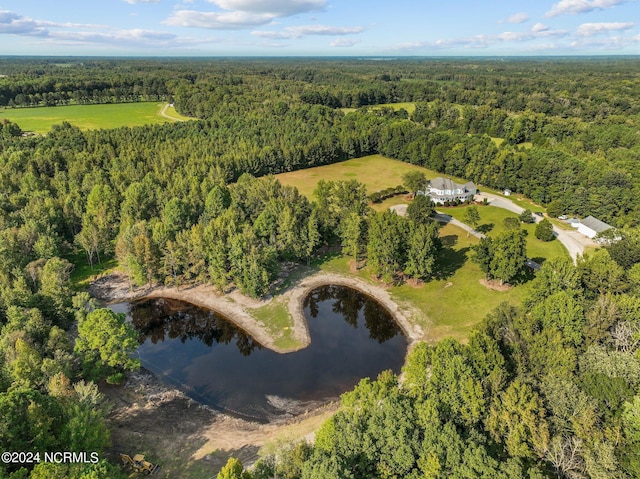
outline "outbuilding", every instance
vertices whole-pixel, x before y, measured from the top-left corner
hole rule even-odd
[[[584,235],[592,239],[599,233],[613,228],[613,227],[597,219],[592,216],[588,216],[579,223],[578,227],[578,231]]]

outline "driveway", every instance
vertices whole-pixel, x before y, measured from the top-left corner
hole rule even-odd
[[[466,224],[456,219],[451,216],[441,212],[437,211],[433,218],[438,221],[450,224],[458,227],[466,231],[472,235],[480,239],[485,237],[484,234],[475,230]]]
[[[565,246],[574,262],[578,256],[584,254],[585,246],[590,246],[597,245],[592,240],[573,230],[566,230],[560,229],[554,226],[553,229],[555,237]],[[481,200],[486,197],[489,205],[508,210],[517,214],[523,213],[524,209],[508,199],[491,193],[484,192],[477,194],[475,198]],[[536,223],[540,222],[544,218],[534,215]]]

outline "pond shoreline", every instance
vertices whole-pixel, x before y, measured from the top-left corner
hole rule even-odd
[[[316,429],[338,410],[339,402],[332,402],[292,417],[287,415],[264,424],[234,417],[196,402],[149,371],[143,370],[138,373],[128,374],[125,386],[101,385],[101,389],[115,406],[109,418],[113,444],[112,453],[116,460],[120,452],[139,449],[148,452],[152,458],[168,458],[174,456],[176,450],[181,450],[187,456],[176,464],[162,464],[168,478],[183,472],[183,463],[197,464],[214,474],[225,464],[228,457],[240,457],[246,466],[256,461],[260,447],[272,441],[302,439],[313,441]],[[274,346],[274,339],[248,311],[267,305],[274,299],[256,300],[245,296],[236,291],[223,295],[210,286],[190,285],[179,287],[163,286],[132,288],[126,274],[114,273],[97,279],[89,287],[90,295],[107,304],[151,298],[165,297],[185,301],[220,313],[272,350],[283,353],[301,349],[281,350]],[[296,281],[279,296],[294,319],[294,334],[306,346],[310,341],[304,312],[304,300],[313,289],[325,285],[348,286],[374,299],[391,314],[404,333],[407,341],[407,352],[426,335],[421,328],[410,321],[425,315],[415,308],[399,308],[384,287],[370,284],[361,279],[328,273],[317,273]]]
[[[276,345],[276,340],[250,312],[274,301],[272,297],[260,300],[247,297],[237,291],[227,294],[221,294],[210,285],[188,285],[179,287],[151,286],[136,288],[132,287],[127,276],[121,273],[114,273],[98,279],[89,286],[89,291],[92,296],[106,304],[152,298],[166,298],[184,301],[217,312],[252,336],[261,345],[281,354],[297,351],[306,347],[311,341],[306,320],[304,316],[304,300],[313,289],[327,285],[333,285],[350,287],[372,298],[388,311],[402,330],[406,338],[409,351],[416,342],[424,339],[424,330],[409,319],[419,317],[422,313],[414,308],[400,308],[384,287],[370,284],[358,278],[322,272],[304,278],[294,283],[278,297],[287,307],[288,312],[293,319],[293,336],[298,346],[290,348],[282,348]]]

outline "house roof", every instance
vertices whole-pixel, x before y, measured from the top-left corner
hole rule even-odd
[[[588,217],[582,220],[581,223],[583,225],[598,233],[605,231],[613,227],[597,219],[592,216],[588,216]]]
[[[464,184],[459,184],[448,178],[437,177],[433,179],[429,182],[430,187],[439,190],[448,190],[463,189],[467,191],[475,191],[476,189],[475,184],[471,181]]]

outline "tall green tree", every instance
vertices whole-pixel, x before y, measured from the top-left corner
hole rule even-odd
[[[435,211],[434,205],[429,197],[425,195],[416,195],[413,200],[409,205],[407,209],[407,215],[409,219],[415,223],[426,223],[430,221]]]
[[[465,213],[463,219],[464,223],[468,224],[472,229],[476,229],[480,221],[480,215],[476,206],[469,206],[465,209]],[[470,235],[467,233],[467,237]]]
[[[125,323],[126,316],[122,313],[115,313],[111,309],[101,308],[88,313],[86,318],[78,322],[78,334],[75,345],[75,351],[84,358],[84,366],[90,379],[108,376],[113,380],[117,380],[122,371],[137,369],[140,365],[139,360],[133,359],[131,355],[138,345],[136,332],[129,324]]]
[[[364,246],[365,235],[364,226],[365,226],[363,218],[355,211],[352,211],[347,217],[343,219],[340,233],[343,253],[352,258],[357,265],[359,259]]]
[[[439,228],[434,221],[429,223],[411,223],[408,244],[406,261],[404,267],[404,272],[414,278],[422,280],[427,280],[434,274],[437,256],[438,252],[441,248],[441,242],[439,238]]]
[[[549,220],[545,218],[536,225],[535,231],[535,235],[539,240],[547,242],[553,240],[555,237],[553,233],[553,226]]]
[[[495,440],[503,443],[508,453],[513,457],[528,458],[537,458],[543,456],[549,445],[549,428],[546,420],[542,401],[537,393],[519,379],[516,379],[495,401],[490,410],[487,419],[487,428]]]
[[[408,221],[392,212],[388,210],[384,212],[375,214],[370,220],[368,245],[367,246],[367,262],[373,273],[382,277],[385,282],[392,282],[396,274],[403,269],[406,259],[406,243],[408,236]]]
[[[493,243],[493,253],[490,265],[491,275],[499,280],[503,283],[512,281],[524,270],[527,257],[526,252],[526,243],[524,231],[511,231],[502,234],[496,237]]]
[[[423,172],[416,170],[412,170],[407,172],[402,176],[403,184],[410,192],[415,193],[420,190],[427,186],[428,181],[425,174]]]

